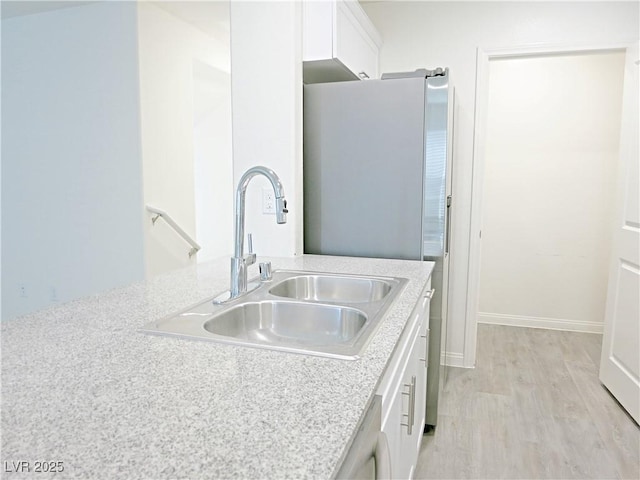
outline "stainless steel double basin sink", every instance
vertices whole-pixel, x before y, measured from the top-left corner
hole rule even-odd
[[[258,287],[246,294],[221,305],[215,303],[210,299],[178,313],[146,325],[140,330],[147,333],[169,335],[216,342],[344,359],[357,359],[365,347],[389,307],[408,281],[398,277],[382,277],[276,270],[271,280],[260,283]]]

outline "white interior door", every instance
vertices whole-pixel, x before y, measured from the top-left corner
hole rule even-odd
[[[639,53],[638,44],[627,50],[625,69],[620,147],[619,200],[610,270],[600,371],[600,380],[636,421],[640,423],[640,245],[639,132]]]

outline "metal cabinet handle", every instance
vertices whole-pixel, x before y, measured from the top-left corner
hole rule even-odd
[[[435,288],[433,288],[432,290],[425,295],[425,298],[432,299],[434,294],[435,294]]]
[[[450,249],[451,226],[450,228],[451,221],[451,211],[452,195],[447,196],[446,211],[446,218],[445,241],[445,254],[449,254]]]
[[[408,430],[409,435],[411,435],[413,427],[415,423],[415,409],[416,387],[416,377],[414,374],[411,381],[411,387],[410,408],[410,412],[409,410],[410,416],[409,421],[411,426]]]
[[[421,335],[421,338],[425,338],[425,350],[424,354],[425,358],[420,358],[419,360],[425,363],[425,368],[429,367],[428,366],[428,362],[429,344],[430,329],[427,329],[426,333],[425,335]]]
[[[360,72],[359,71],[358,76],[362,79],[368,79],[370,78],[368,74],[364,71]]]
[[[409,410],[407,414],[403,414],[403,416],[407,417],[407,423],[401,423],[401,425],[407,427],[407,434],[411,436],[415,420],[415,406],[416,380],[416,376],[414,375],[411,380],[411,384],[404,384],[404,386],[409,388],[409,392],[402,392],[402,395],[409,395]]]

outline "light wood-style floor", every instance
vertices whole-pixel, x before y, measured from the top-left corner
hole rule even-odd
[[[475,369],[451,368],[440,401],[438,424],[434,434],[424,436],[415,478],[420,479],[640,479],[640,429],[597,379],[602,335],[491,325],[478,325],[478,363]]]

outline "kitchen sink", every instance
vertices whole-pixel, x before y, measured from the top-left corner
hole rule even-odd
[[[365,324],[368,317],[363,312],[355,309],[332,305],[322,305],[276,301],[261,301],[241,304],[215,316],[203,324],[204,329],[214,334],[275,344],[294,343],[317,345],[328,345],[348,341],[355,337]]]
[[[214,303],[213,297],[182,311],[146,325],[140,330],[145,333],[174,336],[190,339],[344,359],[358,359],[387,310],[407,283],[406,279],[395,277],[380,277],[280,270],[275,270],[271,280],[260,282],[259,286],[248,293],[222,304]]]
[[[302,300],[309,300],[352,303],[375,302],[383,299],[391,290],[393,285],[390,280],[371,278],[353,277],[333,275],[307,274],[292,277],[282,281],[272,287],[269,291],[272,295]]]

